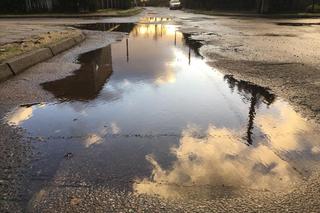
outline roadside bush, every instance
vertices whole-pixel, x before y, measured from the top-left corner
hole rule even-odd
[[[52,11],[57,12],[87,12],[96,11],[97,9],[114,8],[123,9],[127,9],[133,6],[133,0],[0,0],[0,13],[9,13],[13,14],[15,13],[19,13],[32,12],[30,13],[41,12],[39,13]],[[26,8],[27,2],[29,2],[29,6],[28,9]]]
[[[320,4],[315,4],[314,7],[314,11],[313,9],[313,5],[309,5],[306,9],[307,12],[311,12],[320,13]]]
[[[97,9],[96,4],[97,3],[93,0],[67,0],[69,1],[63,0],[56,0],[54,4],[54,10],[62,12],[81,12],[90,11],[94,11]]]
[[[160,7],[169,6],[169,1],[171,0],[150,0],[146,2],[146,6],[151,6]]]
[[[256,2],[256,0],[209,0],[211,1],[205,0],[182,0],[183,4],[186,8],[197,9],[203,9],[207,10],[216,9],[250,9],[255,8]]]
[[[25,7],[25,3],[20,0],[0,0],[0,12],[5,13],[17,13],[24,12],[26,8]]]
[[[184,2],[183,3],[184,7],[194,9],[202,9],[206,10],[217,9],[240,10],[254,10],[261,11],[262,4],[265,11],[264,12],[272,13],[285,12],[295,12],[304,11],[306,7],[312,3],[312,0],[263,0],[265,1],[259,0],[180,0]],[[310,12],[312,6],[307,8]],[[315,0],[316,4],[320,0]],[[317,8],[318,10],[318,5]]]

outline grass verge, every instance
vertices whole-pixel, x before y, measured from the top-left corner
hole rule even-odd
[[[73,18],[100,17],[127,17],[131,16],[136,15],[142,12],[145,9],[138,7],[134,7],[136,8],[125,9],[127,10],[113,9],[105,9],[99,10],[95,12],[81,13],[45,13],[25,14],[0,14],[0,18]]]
[[[60,31],[54,32],[49,32],[28,38],[23,40],[5,44],[0,46],[0,63],[4,62],[4,61],[9,59],[34,50],[39,49],[58,42],[64,39],[74,37],[82,33],[81,32],[80,30],[75,30],[71,29],[69,30]]]
[[[102,14],[108,16],[116,16],[123,17],[136,15],[140,13],[145,9],[141,8],[135,7],[137,8],[131,8],[126,10],[112,9],[107,9],[99,10],[98,9],[97,14]]]
[[[312,5],[308,6],[306,10],[308,11],[306,12],[311,12],[320,13],[320,4],[315,4],[314,7],[314,9]]]

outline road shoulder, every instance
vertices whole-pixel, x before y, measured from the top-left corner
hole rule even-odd
[[[144,11],[144,8],[136,7],[137,8],[133,8],[125,10],[120,10],[110,9],[100,10],[96,12],[90,13],[77,13],[71,14],[61,13],[57,13],[37,14],[0,14],[0,19],[2,18],[6,19],[11,18],[59,18],[97,18],[118,17],[128,17],[137,15]]]
[[[62,32],[48,32],[46,36],[40,35],[36,36],[38,40],[36,42],[31,38],[24,39],[23,41],[11,43],[6,44],[1,46],[2,52],[0,55],[1,60],[0,63],[0,82],[4,81],[13,76],[18,74],[31,67],[39,63],[47,60],[71,48],[80,43],[85,39],[85,35],[81,31],[77,30],[70,30]],[[31,43],[33,44],[25,48],[24,48],[27,43]],[[46,37],[51,34],[50,38]]]

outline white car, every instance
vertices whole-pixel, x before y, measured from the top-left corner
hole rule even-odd
[[[182,9],[182,5],[180,1],[181,0],[170,0],[170,1],[169,5],[170,4],[169,8],[170,6],[170,10],[177,9]]]

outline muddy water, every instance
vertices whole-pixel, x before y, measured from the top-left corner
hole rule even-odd
[[[151,19],[136,25],[130,25],[129,36],[120,42],[80,55],[77,61],[81,66],[73,75],[51,82],[45,82],[41,85],[59,100],[54,103],[45,103],[17,108],[7,116],[7,122],[14,126],[19,126],[25,129],[30,137],[38,141],[33,144],[39,155],[32,166],[32,175],[46,180],[49,184],[58,185],[87,186],[104,185],[114,188],[165,197],[213,197],[222,192],[245,189],[289,190],[309,175],[319,161],[320,143],[318,130],[310,125],[285,102],[278,98],[268,89],[224,75],[217,70],[207,65],[205,61],[199,54],[199,44],[191,40],[189,36],[179,32],[176,26],[156,19]],[[96,30],[110,30],[100,26]],[[86,29],[94,29],[92,24]]]

